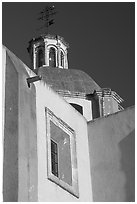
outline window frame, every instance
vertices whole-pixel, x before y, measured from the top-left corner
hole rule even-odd
[[[47,108],[46,109],[46,127],[47,145],[47,178],[56,184],[76,197],[79,198],[78,179],[78,172],[77,163],[76,144],[76,136],[74,130],[66,124],[66,123],[56,116],[55,116],[53,112]],[[52,139],[50,135],[50,121],[52,121],[56,126],[60,127],[63,131],[67,133],[70,138],[70,150],[71,158],[72,176],[72,186],[60,179],[52,173],[51,160],[51,139]]]

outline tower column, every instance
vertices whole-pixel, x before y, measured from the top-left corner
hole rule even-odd
[[[49,49],[50,48],[46,47],[46,51],[45,56],[46,54],[46,58],[47,62],[46,60],[46,66],[49,66]]]
[[[33,48],[33,69],[36,69],[36,47],[34,43]]]
[[[65,60],[64,64],[64,68],[68,69],[68,63],[67,54],[67,50],[65,50],[65,52],[64,59],[65,57],[64,62]]]
[[[58,45],[57,56],[57,67],[61,67],[61,63],[59,62],[61,62],[60,53],[60,45]]]
[[[49,52],[47,46],[47,41],[45,41],[45,66],[48,66],[49,64],[49,60],[48,57],[49,59],[48,55],[49,57]]]

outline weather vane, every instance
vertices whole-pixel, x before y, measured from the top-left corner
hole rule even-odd
[[[53,6],[47,6],[43,9],[44,10],[39,13],[40,15],[41,16],[37,19],[40,20],[44,21],[44,26],[43,26],[39,29],[46,28],[47,33],[48,35],[49,27],[50,26],[53,24],[54,24],[54,20],[53,16],[58,12],[55,11],[55,7]]]

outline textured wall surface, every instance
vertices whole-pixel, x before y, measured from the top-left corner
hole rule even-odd
[[[29,76],[25,73],[21,73],[19,79],[19,144],[19,193],[18,201],[37,201],[37,135],[36,114],[36,104],[35,88],[33,84],[32,83],[30,88],[29,89],[26,82],[26,78]]]
[[[103,202],[110,201],[108,202],[123,201],[134,201],[134,190],[135,192],[134,183],[135,178],[134,173],[134,154],[135,156],[134,147],[134,107],[131,107],[123,111],[110,115],[107,117],[100,118],[94,121],[88,123],[89,143],[90,158],[91,174],[91,178],[93,194],[93,201]]]
[[[88,202],[92,201],[92,195],[91,180],[90,169],[88,143],[87,127],[87,123],[84,117],[63,99],[60,97],[42,81],[35,83],[36,87],[36,96],[37,118],[37,131],[38,147],[37,152],[38,150],[38,201],[41,202],[84,202],[88,201]],[[76,175],[78,172],[78,176],[79,198],[73,195],[66,190],[65,190],[55,183],[46,178],[48,174],[47,171],[48,168],[47,163],[48,156],[47,155],[48,150],[47,147],[47,128],[45,108],[46,107],[55,114],[56,117],[59,118],[75,131],[76,139],[76,153],[75,157],[77,158],[77,162],[78,170],[74,165],[73,167]]]
[[[6,87],[5,88],[4,122],[4,150],[3,193],[4,201],[27,201],[71,201],[75,202],[82,201],[134,201],[135,182],[134,151],[134,106],[123,111],[101,118],[88,122],[88,132],[87,129],[87,123],[83,116],[64,100],[61,98],[44,83],[40,81],[35,82],[35,87],[32,83],[29,89],[26,82],[27,77],[36,75],[30,71],[17,57],[8,50],[7,51],[6,63],[4,67]],[[66,123],[75,131],[76,137],[76,153],[78,168],[79,199],[77,198],[53,182],[47,179],[47,145],[45,107],[48,107],[55,115]],[[37,123],[36,120],[36,113],[37,115]]]
[[[121,168],[124,172],[126,177],[126,182],[124,188],[125,186],[125,200],[131,202],[135,201],[135,130],[133,130],[129,135],[122,140],[120,141],[119,146],[121,153]]]
[[[3,200],[6,202],[16,202],[18,199],[18,74],[12,62],[8,56],[7,57],[5,79],[6,84],[5,89],[5,119],[4,124],[5,122],[4,133],[4,157],[3,176]]]
[[[5,107],[5,116],[4,114],[5,121],[4,125],[5,129],[4,140],[4,193],[5,201],[27,201],[25,202],[34,201],[92,201],[92,192],[91,185],[89,155],[88,146],[87,123],[83,116],[79,113],[70,105],[42,82],[36,82],[28,87],[26,80],[28,77],[36,75],[30,70],[12,53],[8,49],[4,48],[7,53],[6,63],[4,67],[4,72],[8,71],[8,75],[6,72],[6,80],[5,101],[7,101]],[[76,132],[76,147],[78,168],[75,173],[78,171],[79,198],[74,196],[56,184],[47,179],[47,164],[46,127],[45,108],[47,107],[56,114],[55,115],[67,123]],[[14,109],[9,110],[12,104]],[[84,148],[84,154],[80,149]],[[37,90],[37,95],[35,91],[35,86]],[[37,123],[36,120],[36,113],[37,115]],[[83,171],[85,175],[83,178]]]
[[[37,201],[37,137],[36,114],[36,104],[35,88],[33,84],[29,89],[27,85],[26,79],[30,74],[25,65],[12,53],[8,49],[4,48],[4,53],[6,49],[7,54],[5,66],[3,68],[5,75],[5,103],[4,107],[5,111],[4,120],[4,159],[3,192],[4,201],[10,201],[8,202],[17,201]]]

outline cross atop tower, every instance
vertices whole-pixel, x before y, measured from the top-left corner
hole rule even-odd
[[[55,7],[53,6],[47,6],[39,13],[40,15],[41,16],[37,19],[40,20],[44,21],[44,26],[40,28],[46,28],[46,31],[48,35],[49,27],[50,26],[53,24],[54,24],[54,20],[53,16],[58,12],[55,11]]]
[[[68,61],[67,57],[68,43],[65,42],[63,38],[57,35],[50,35],[48,32],[49,26],[53,24],[54,24],[54,20],[53,16],[57,13],[54,6],[47,6],[39,13],[40,15],[41,16],[37,19],[44,21],[44,26],[40,28],[46,28],[46,33],[42,35],[41,34],[38,38],[34,38],[30,41],[29,42],[29,47],[27,48],[31,58],[32,64],[32,69],[36,71],[41,67],[56,67],[66,69],[68,69]]]

